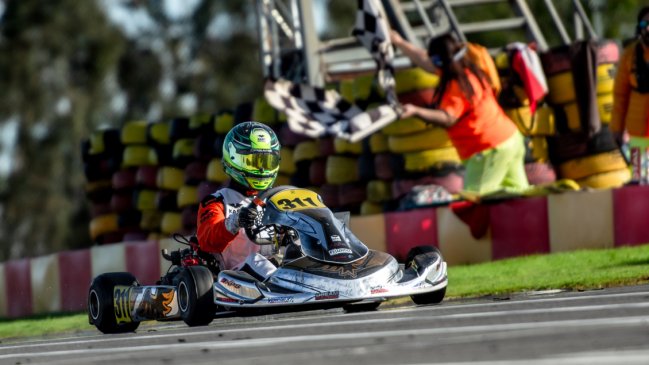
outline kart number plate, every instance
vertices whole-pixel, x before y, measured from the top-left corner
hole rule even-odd
[[[324,208],[326,207],[322,202],[320,196],[316,193],[312,191],[304,189],[291,189],[282,191],[274,195],[270,200],[280,211],[293,211],[305,209]]]
[[[126,323],[131,322],[130,307],[130,294],[131,288],[128,286],[115,286],[113,291],[114,311],[115,317],[117,323]]]

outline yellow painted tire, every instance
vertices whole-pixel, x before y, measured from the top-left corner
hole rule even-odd
[[[631,173],[628,168],[624,168],[611,171],[595,174],[575,181],[583,188],[586,187],[596,189],[608,189],[620,187],[629,181],[631,177]]]
[[[613,104],[614,98],[612,93],[597,95],[598,109],[601,122],[605,124],[609,124],[612,120]]]
[[[121,139],[121,130],[117,129],[107,129],[103,130],[99,130],[92,133],[88,139],[89,145],[87,152],[90,155],[95,155],[102,154],[108,152],[112,150],[116,150],[122,144]]]
[[[340,154],[347,154],[360,155],[363,151],[363,145],[362,141],[357,142],[353,143],[347,140],[340,138],[334,138],[334,149],[335,153]]]
[[[194,159],[194,150],[195,138],[184,138],[176,141],[174,145],[172,154],[173,160],[183,165],[186,164],[183,162],[188,162]]]
[[[149,123],[147,134],[149,143],[151,144],[166,145],[170,144],[170,123],[166,122],[159,122],[150,124]]]
[[[338,89],[339,93],[343,99],[350,103],[354,103],[355,102],[354,97],[354,81],[350,79],[345,79],[347,80],[341,80],[339,84],[339,88]]]
[[[184,182],[184,170],[182,169],[170,166],[162,166],[158,169],[157,178],[157,186],[161,189],[172,190],[177,191],[183,186]]]
[[[273,185],[275,186],[290,185],[290,176],[285,175],[281,173],[279,174],[278,174],[276,179]]]
[[[404,154],[405,166],[405,170],[409,172],[421,172],[428,171],[435,168],[440,168],[444,165],[450,163],[458,164],[461,163],[457,150],[453,147],[447,147],[445,148],[433,149],[415,152],[406,153]]]
[[[432,126],[428,125],[422,120],[415,117],[410,117],[412,118],[400,119],[389,124],[380,130],[382,133],[389,136],[399,136],[421,132],[431,128]]]
[[[161,224],[162,217],[163,213],[157,210],[154,209],[150,210],[142,210],[142,216],[140,222],[140,228],[144,230],[151,231],[159,231]]]
[[[184,185],[178,190],[177,199],[177,205],[180,209],[188,206],[195,205],[199,203],[198,198],[198,186]]]
[[[575,100],[575,92],[573,82],[573,76],[571,71],[565,71],[551,76],[547,78],[549,90],[548,99],[552,104],[564,104]]]
[[[123,144],[147,144],[147,135],[148,123],[145,121],[131,121],[126,123],[122,128],[121,133],[121,140]]]
[[[234,116],[232,112],[221,112],[216,116],[214,124],[214,129],[216,133],[221,134],[227,134],[230,129],[234,126]]]
[[[317,142],[314,140],[309,140],[298,143],[295,147],[293,155],[293,159],[294,163],[296,163],[307,160],[311,160],[319,156],[319,150]]]
[[[210,114],[205,113],[202,113],[191,116],[189,122],[189,129],[197,131],[204,131],[210,128],[213,124],[214,117]]]
[[[388,145],[388,136],[387,136],[381,132],[377,132],[372,134],[369,139],[369,146],[371,154],[376,154],[386,152],[389,150]]]
[[[371,202],[371,201],[366,200],[361,204],[360,211],[360,215],[364,216],[381,214],[384,212],[383,205],[382,203]]]
[[[367,187],[367,199],[369,202],[378,203],[387,201],[392,200],[392,185],[390,181],[380,180],[373,180],[368,182]]]
[[[181,213],[177,212],[165,212],[162,217],[160,228],[162,233],[169,235],[182,231],[182,217]]]
[[[327,158],[325,172],[326,170],[326,177],[327,183],[337,185],[354,182],[358,181],[358,162],[357,158],[332,155]]]
[[[289,176],[294,174],[296,170],[296,167],[294,162],[293,157],[294,152],[292,148],[287,147],[283,147],[280,151],[280,165],[279,172]]]
[[[575,101],[576,97],[574,86],[573,76],[571,71],[568,71],[559,73],[548,78],[548,85],[549,91],[548,100],[555,104],[563,104]],[[596,91],[598,95],[612,93],[613,91],[614,81],[616,69],[616,65],[612,63],[605,64],[602,64],[597,67],[597,87]]]
[[[396,93],[400,94],[423,89],[435,88],[439,83],[439,77],[422,69],[417,67],[405,69],[398,69],[395,73]]]
[[[156,152],[153,148],[146,145],[138,145],[133,144],[125,146],[123,153],[122,164],[122,168],[153,165],[156,165],[158,161]]]
[[[152,210],[156,209],[156,199],[157,191],[149,189],[144,189],[136,191],[134,205],[137,210],[143,211]]]
[[[355,101],[360,100],[367,100],[372,92],[374,81],[374,74],[367,74],[369,75],[364,75],[356,77],[353,82],[353,97]]]
[[[90,235],[93,240],[96,240],[100,235],[108,233],[119,231],[118,218],[117,214],[107,214],[105,215],[97,216],[91,220],[89,225]]]
[[[442,128],[436,127],[424,131],[402,136],[388,136],[388,142],[389,150],[394,153],[404,153],[420,151],[440,148],[451,147],[452,145],[446,130]]]
[[[253,113],[252,120],[253,120],[269,125],[273,125],[277,123],[277,113],[275,109],[268,103],[264,96],[255,99],[253,109]]]
[[[222,183],[228,180],[229,176],[225,172],[222,163],[221,159],[214,158],[210,161],[207,167],[206,178],[208,181]]]
[[[626,162],[618,149],[613,151],[606,152],[584,157],[574,159],[563,163],[559,166],[560,178],[577,180],[585,178],[592,175],[623,169],[628,169]]]

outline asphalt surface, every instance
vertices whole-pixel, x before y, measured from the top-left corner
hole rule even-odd
[[[0,345],[0,364],[271,364],[373,364],[429,364],[433,363],[528,364],[649,364],[649,285],[581,292],[545,292],[518,294],[510,297],[484,298],[460,301],[447,301],[437,306],[415,306],[409,302],[398,306],[381,306],[378,311],[361,313],[345,313],[339,309],[240,317],[218,318],[207,327],[189,328],[181,322],[153,322],[143,324],[136,334],[102,335],[92,327],[74,336],[20,340]]]

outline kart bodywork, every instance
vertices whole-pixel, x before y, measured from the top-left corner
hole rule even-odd
[[[217,311],[232,311],[334,307],[342,307],[349,311],[376,309],[381,302],[394,297],[410,296],[416,304],[439,303],[444,299],[447,283],[447,266],[439,250],[430,246],[419,246],[410,251],[405,264],[400,264],[389,254],[369,249],[351,232],[345,219],[340,219],[324,205],[319,195],[310,190],[288,186],[282,186],[265,191],[253,202],[261,212],[258,225],[245,231],[256,243],[274,245],[277,249],[279,262],[276,269],[265,279],[245,270],[220,270],[213,256],[200,251],[195,240],[188,241],[190,248],[169,253],[163,251],[163,256],[172,262],[172,269],[154,286],[140,286],[130,273],[107,273],[95,278],[89,292],[89,321],[104,333],[134,331],[141,321],[183,319],[189,326],[206,325],[212,321]]]

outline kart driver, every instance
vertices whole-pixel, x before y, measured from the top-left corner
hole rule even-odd
[[[199,207],[197,223],[197,236],[201,250],[214,254],[218,258],[220,269],[231,270],[243,270],[261,280],[269,276],[276,268],[267,258],[275,253],[274,245],[257,245],[247,237],[245,229],[255,225],[258,213],[254,207],[248,207],[255,196],[271,187],[275,181],[279,169],[280,155],[280,144],[274,131],[267,126],[257,122],[244,122],[233,127],[227,134],[224,140],[222,149],[223,153],[222,161],[225,172],[230,178],[227,186],[204,198]]]

